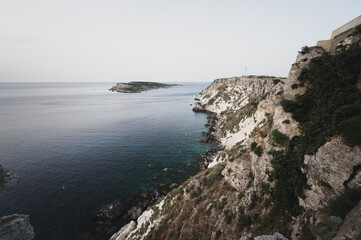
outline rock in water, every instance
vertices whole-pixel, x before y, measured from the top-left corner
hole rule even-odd
[[[128,216],[131,220],[135,220],[142,214],[142,210],[141,207],[137,207],[135,206],[133,207],[127,212]]]
[[[108,204],[103,205],[97,210],[96,215],[98,218],[111,221],[115,220],[121,216],[123,209],[123,207],[119,199],[114,201]]]
[[[31,240],[34,238],[35,234],[32,226],[29,221],[29,216],[27,215],[14,214],[14,215],[5,216],[0,218],[0,239],[3,240]]]
[[[0,165],[0,194],[5,191],[9,188],[17,184],[19,179],[17,175],[5,169]]]

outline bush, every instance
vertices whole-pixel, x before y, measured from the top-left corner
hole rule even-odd
[[[274,142],[279,145],[284,146],[286,145],[289,140],[288,136],[282,133],[276,129],[272,131],[271,134],[273,142]]]
[[[274,95],[279,96],[277,95],[282,95],[284,91],[282,90],[280,91],[279,91]]]
[[[216,209],[219,210],[223,209],[226,205],[227,204],[227,200],[224,196],[222,199],[218,201],[216,205]]]
[[[251,151],[254,151],[257,146],[257,143],[256,142],[252,142],[251,145]]]
[[[296,89],[300,86],[297,84],[292,84],[291,87],[292,89]]]
[[[221,237],[222,232],[219,230],[217,230],[215,236],[215,238],[216,240],[219,239],[220,235]]]
[[[273,81],[273,85],[279,84],[278,83],[282,80],[279,79],[274,79]]]
[[[222,171],[225,167],[225,165],[223,164],[218,164],[212,168],[208,169],[205,171],[203,176],[204,176],[203,180],[207,186],[212,186],[217,178],[220,176]]]
[[[254,152],[259,158],[263,153],[263,148],[261,146],[257,146],[255,150],[254,151]]]
[[[271,161],[273,169],[267,173],[269,181],[275,183],[273,187],[268,186],[267,192],[271,195],[271,199],[274,203],[275,207],[284,210],[288,211],[292,215],[298,215],[301,209],[298,207],[298,198],[304,198],[305,196],[302,189],[309,189],[306,176],[301,170],[304,165],[303,158],[302,154],[294,151],[288,150],[287,152],[283,151],[273,151],[269,152],[273,157]]]
[[[193,190],[194,191],[191,191],[190,195],[191,199],[196,198],[198,195],[197,191]]]
[[[286,124],[290,124],[290,120],[288,119],[287,119],[282,122],[282,123]]]
[[[353,208],[360,202],[361,198],[361,190],[354,189],[350,189],[346,188],[344,192],[340,195],[333,199],[329,200],[328,205],[324,210],[328,215],[333,216],[338,216],[342,218],[344,218],[349,211]]]
[[[247,227],[251,225],[252,224],[252,220],[250,216],[248,215],[243,214],[245,213],[240,213],[238,218],[238,222],[237,225],[239,230],[242,230]]]
[[[263,154],[263,150],[262,146],[257,146],[257,143],[255,142],[254,141],[251,145],[251,151],[253,152],[259,157]]]
[[[228,225],[229,224],[231,223],[233,214],[230,210],[226,209],[225,211],[224,209],[225,221]]]
[[[316,240],[316,238],[313,234],[308,228],[304,226],[301,231],[301,234],[299,240]]]

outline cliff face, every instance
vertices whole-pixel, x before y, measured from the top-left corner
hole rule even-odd
[[[224,149],[216,153],[208,164],[208,169],[199,173],[171,192],[158,204],[148,209],[136,221],[124,226],[111,240],[130,239],[337,239],[361,239],[361,152],[359,135],[361,110],[361,92],[356,86],[360,77],[361,57],[359,36],[354,35],[349,42],[354,44],[341,46],[339,52],[334,55],[327,54],[321,47],[303,48],[292,66],[288,78],[281,78],[261,76],[248,76],[228,78],[215,80],[203,93],[195,107],[196,111],[211,112],[217,114],[216,135]]]

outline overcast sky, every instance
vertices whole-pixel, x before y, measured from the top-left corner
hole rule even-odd
[[[177,1],[167,0],[127,1],[113,0],[0,0],[0,82],[29,82],[39,81],[43,82],[96,81],[112,82],[138,80],[159,81],[211,81],[217,78],[243,75],[247,66],[247,74],[286,76],[300,48],[305,45],[315,45],[318,40],[329,38],[333,30],[361,14],[361,0],[332,1],[328,0],[279,1],[275,0],[264,1],[252,0],[247,1],[217,0],[181,0]]]

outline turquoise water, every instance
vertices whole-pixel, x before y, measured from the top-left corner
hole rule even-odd
[[[201,131],[205,131],[206,115],[192,112],[192,104],[196,95],[209,83],[186,83],[182,86],[131,94],[108,92],[113,83],[0,83],[0,164],[21,176],[19,184],[0,197],[0,216],[16,213],[29,214],[36,233],[36,239],[73,239],[86,230],[96,208],[100,205],[119,198],[123,202],[129,201],[132,190],[139,188],[144,192],[151,186],[160,183],[181,182],[198,171],[198,167],[186,168],[186,164],[199,162],[199,154],[209,149],[210,145],[199,143]],[[166,172],[162,170],[169,167],[177,169],[176,173]],[[157,163],[153,170],[146,167],[151,163]],[[153,176],[159,177],[159,183],[152,180]]]

